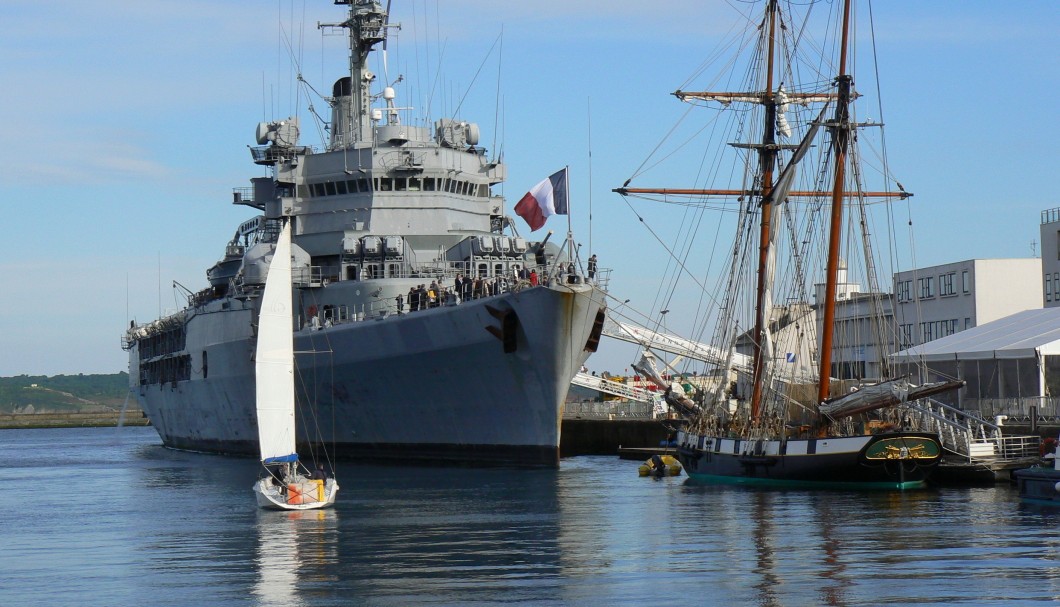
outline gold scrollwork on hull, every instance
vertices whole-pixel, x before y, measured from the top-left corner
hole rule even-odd
[[[865,457],[870,460],[925,460],[937,458],[940,453],[937,443],[924,439],[891,439],[881,441],[871,446],[866,452]]]

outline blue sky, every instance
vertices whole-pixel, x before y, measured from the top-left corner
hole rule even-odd
[[[328,91],[344,60],[342,37],[321,37],[314,23],[340,20],[342,10],[328,2],[154,1],[89,0],[75,4],[9,0],[0,5],[0,107],[4,116],[0,202],[8,226],[0,245],[0,375],[113,372],[127,368],[118,340],[130,318],[143,322],[183,305],[170,286],[174,280],[196,291],[206,285],[205,272],[249,210],[231,205],[231,189],[262,173],[246,151],[259,120],[284,117],[292,111],[291,70],[278,42],[281,18],[302,50],[302,72],[317,90]],[[613,272],[612,292],[650,316],[657,316],[658,269],[666,262],[629,207],[610,190],[624,182],[686,109],[671,96],[711,51],[748,3],[681,0],[647,3],[631,0],[505,2],[481,0],[395,0],[393,20],[404,26],[390,52],[389,72],[407,75],[398,102],[416,106],[421,116],[439,58],[443,70],[430,106],[432,120],[451,112],[467,92],[459,117],[480,123],[486,147],[502,147],[510,175],[505,190],[510,207],[531,185],[565,165],[571,165],[573,222],[577,240],[592,248]],[[1055,195],[1059,43],[1055,31],[1060,5],[1050,0],[1016,2],[887,0],[873,8],[883,72],[891,169],[916,196],[910,206],[917,237],[916,264],[930,265],[971,258],[1028,257],[1038,234],[1039,212],[1060,205]],[[589,367],[619,371],[631,360],[631,349],[607,343]],[[672,307],[667,323],[678,331],[693,312],[684,304]],[[316,137],[302,101],[303,133],[310,144]],[[290,26],[304,14],[308,27]],[[638,207],[650,222],[654,208]],[[562,233],[564,221],[547,226]],[[677,173],[666,185],[682,185]],[[590,245],[589,200],[593,208]]]

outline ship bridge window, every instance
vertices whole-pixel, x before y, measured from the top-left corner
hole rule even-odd
[[[478,266],[478,276],[481,278],[486,278],[488,275],[488,264],[484,263],[480,263]]]
[[[324,184],[320,183],[313,184],[309,184],[312,189],[313,196],[322,197],[326,195],[325,188]]]
[[[394,178],[394,191],[405,191],[407,188],[407,180],[404,178]]]
[[[376,190],[381,191],[391,191],[393,188],[392,180],[388,178],[380,178],[376,180]]]
[[[470,183],[466,182],[462,182],[461,185],[461,189],[460,193],[465,196],[469,194],[469,189],[471,185]]]
[[[423,191],[435,191],[435,178],[425,178],[423,181]]]
[[[478,196],[487,198],[490,197],[490,190],[489,185],[485,184],[481,184],[478,189]]]
[[[308,186],[304,184],[300,184],[298,187],[298,196],[302,198],[306,198],[310,196],[310,194]]]
[[[335,184],[338,195],[344,195],[348,193],[347,187],[347,183],[344,181],[340,181]]]
[[[421,191],[421,180],[418,178],[408,178],[408,191]]]
[[[325,185],[326,191],[326,195],[331,196],[336,195],[336,190],[334,182],[326,182]]]

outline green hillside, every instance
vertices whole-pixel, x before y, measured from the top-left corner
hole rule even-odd
[[[90,412],[121,408],[128,392],[128,374],[123,372],[117,374],[37,376],[0,377],[0,413],[10,413],[16,410],[22,411],[31,406],[34,412]]]

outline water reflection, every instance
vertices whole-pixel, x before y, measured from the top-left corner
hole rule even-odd
[[[760,578],[754,587],[757,591],[758,603],[766,607],[775,607],[783,604],[778,598],[776,594],[780,579],[775,570],[774,533],[772,522],[773,518],[773,502],[774,492],[760,491],[752,494],[751,498],[752,504],[751,512],[753,517],[753,541],[756,548],[756,563]]]
[[[464,604],[495,601],[502,597],[510,601],[541,601],[541,580],[555,577],[557,570],[557,470],[524,470],[361,466],[343,471],[344,487],[356,487],[339,500],[344,540],[340,547],[340,577],[352,595],[377,598],[381,604]]]
[[[823,567],[821,573],[822,581],[820,591],[822,603],[830,606],[843,607],[847,604],[845,594],[846,582],[846,566],[843,559],[843,545],[838,536],[837,521],[837,500],[831,499],[822,499],[818,498],[814,500],[815,523],[821,529],[820,547],[823,554]]]
[[[338,560],[338,513],[330,509],[302,511],[271,511],[259,510],[256,525],[258,543],[255,561],[258,580],[252,592],[257,604],[295,606],[314,604],[323,589],[337,581],[336,564]]]
[[[559,471],[491,470],[346,465],[341,472],[345,487],[335,510],[288,513],[258,510],[250,488],[259,466],[254,459],[223,458],[163,450],[151,428],[124,428],[130,433],[116,446],[111,432],[66,430],[5,433],[0,441],[0,485],[32,489],[33,508],[27,508],[16,491],[3,494],[20,524],[0,525],[0,542],[5,548],[0,589],[17,588],[19,604],[207,605],[495,605],[510,604],[599,606],[681,604],[829,605],[859,607],[887,604],[1036,604],[1060,595],[1060,509],[1023,506],[1008,486],[883,493],[763,491],[738,487],[686,486],[682,477],[639,478],[635,463],[602,456],[565,459]],[[37,491],[40,486],[63,487],[61,492]]]

